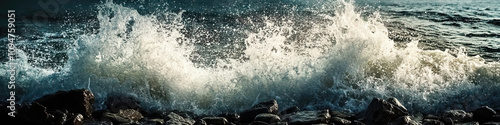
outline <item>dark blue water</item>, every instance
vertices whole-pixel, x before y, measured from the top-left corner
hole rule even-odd
[[[396,97],[412,112],[432,113],[438,110],[451,109],[471,110],[483,105],[499,108],[500,80],[500,50],[499,2],[486,0],[477,2],[467,1],[456,2],[434,1],[334,1],[325,0],[303,1],[299,0],[215,1],[121,1],[57,2],[59,10],[52,14],[37,5],[24,6],[23,2],[8,2],[9,6],[1,8],[14,8],[19,16],[16,45],[18,52],[17,89],[18,102],[27,102],[58,90],[89,88],[97,97],[97,108],[104,108],[102,104],[107,96],[116,94],[136,97],[148,110],[167,109],[181,109],[202,113],[237,112],[263,100],[276,99],[281,107],[297,106],[310,109],[321,109],[326,108],[351,112],[361,112],[374,97]],[[6,37],[1,38],[2,63],[0,71],[7,72]],[[36,12],[47,13],[48,17],[33,21]],[[9,74],[0,74],[1,84],[7,86]],[[3,86],[2,92],[10,91]]]

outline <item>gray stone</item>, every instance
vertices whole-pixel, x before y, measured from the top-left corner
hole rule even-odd
[[[168,114],[164,119],[165,123],[167,124],[184,125],[190,125],[194,124],[195,121],[190,119],[185,119],[181,116],[175,113],[172,112]]]
[[[229,123],[226,118],[222,117],[205,117],[201,119],[206,122],[207,125],[228,125]]]
[[[444,125],[444,123],[438,120],[434,119],[425,119],[421,122],[423,122],[423,125]]]
[[[34,101],[44,106],[49,110],[66,110],[72,113],[78,113],[82,114],[85,118],[91,118],[92,116],[94,99],[94,95],[89,90],[85,89],[80,89],[76,90],[64,91],[59,91],[53,94],[43,96],[42,98],[36,100]]]
[[[477,122],[469,122],[465,123],[457,123],[453,125],[481,125]]]
[[[351,123],[351,121],[343,118],[337,117],[333,117],[330,119],[330,123],[334,123],[336,125],[350,125]]]
[[[368,125],[381,124],[386,124],[391,121],[399,117],[403,116],[408,115],[408,112],[405,107],[401,105],[397,99],[393,98],[388,99],[389,101],[377,98],[374,98],[368,107],[366,111],[365,118],[366,116],[366,124]]]
[[[276,123],[281,121],[280,117],[278,115],[266,113],[262,113],[264,114],[260,114],[256,116],[254,121],[260,121],[268,123]]]
[[[240,122],[243,123],[249,123],[253,121],[258,114],[267,113],[277,114],[278,112],[278,105],[276,100],[268,100],[270,101],[262,102],[260,103],[255,105],[251,108],[240,113]]]
[[[331,118],[332,117],[337,117],[349,120],[353,121],[351,120],[357,120],[357,117],[355,115],[351,114],[338,111],[330,111]]]
[[[291,125],[302,125],[311,124],[328,123],[328,122],[331,117],[329,113],[329,110],[321,110],[317,111],[302,111],[298,112],[283,116],[284,117],[283,120],[284,121],[288,122]]]
[[[280,116],[293,113],[301,111],[300,110],[297,106],[293,106],[284,110],[279,113]]]
[[[485,123],[483,124],[485,125],[500,125],[500,122],[487,122]]]
[[[467,122],[472,121],[473,118],[471,117],[473,116],[472,113],[468,113],[462,110],[449,110],[444,113],[442,117],[443,117],[444,122],[448,124],[453,123],[463,123]]]

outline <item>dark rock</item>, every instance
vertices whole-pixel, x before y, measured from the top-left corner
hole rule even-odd
[[[167,124],[184,125],[190,125],[194,124],[195,121],[190,119],[186,119],[179,115],[175,113],[172,112],[168,114],[164,119],[165,123]]]
[[[163,125],[164,124],[164,120],[162,119],[149,119],[145,121],[141,124],[150,125]]]
[[[498,115],[494,115],[493,118],[493,122],[500,122],[500,114],[496,114]],[[497,113],[498,113],[498,112],[497,111]]]
[[[482,125],[500,125],[500,122],[487,122]]]
[[[239,123],[240,121],[240,115],[232,113],[224,113],[217,116],[219,117],[223,117],[227,119],[229,121],[227,122],[234,123]]]
[[[279,113],[280,116],[293,113],[301,111],[300,110],[297,106],[293,106],[284,110]]]
[[[311,124],[328,123],[328,122],[331,117],[329,113],[329,110],[320,110],[318,111],[302,111],[290,114],[283,116],[283,121],[285,121],[289,123],[291,125],[302,125]]]
[[[469,122],[465,123],[457,123],[453,125],[481,125],[477,122]]]
[[[281,121],[280,117],[278,115],[266,113],[262,113],[264,114],[260,114],[256,116],[254,121],[260,121],[265,122],[270,124],[271,123],[276,123]]]
[[[444,125],[444,123],[438,120],[434,119],[425,119],[421,122],[423,122],[423,125]]]
[[[116,97],[109,97],[106,101],[106,105],[109,110],[113,113],[117,113],[119,110],[132,109],[139,110],[141,107],[138,101],[137,101],[131,97],[128,97],[118,96]]]
[[[496,111],[487,106],[484,106],[479,108],[474,111],[473,112],[473,120],[476,121],[480,122],[481,123],[488,122],[493,120],[493,116],[497,114]]]
[[[65,123],[64,125],[82,125],[84,121],[84,119],[83,115],[79,114],[74,114],[76,115],[71,116]]]
[[[199,119],[195,121],[194,125],[207,125],[207,124],[204,120],[200,119]]]
[[[28,122],[38,124],[50,124],[50,121],[54,116],[50,114],[47,112],[47,108],[40,104],[36,102],[35,102],[30,105],[23,106],[23,107],[20,112],[20,113],[24,119],[22,120],[26,120]]]
[[[270,124],[271,125],[288,125],[288,123],[286,122],[279,122]]]
[[[438,120],[441,118],[439,116],[431,115],[430,114],[425,116],[424,115],[423,119],[431,119]]]
[[[249,123],[253,121],[254,119],[258,114],[267,113],[277,114],[278,110],[278,105],[276,100],[269,100],[269,101],[258,103],[260,104],[255,105],[251,108],[240,113],[240,122],[245,123]]]
[[[72,113],[78,113],[82,114],[85,118],[91,118],[92,116],[93,107],[92,105],[94,102],[94,96],[89,90],[85,89],[78,89],[80,90],[60,91],[59,91],[53,94],[43,96],[42,98],[41,98],[34,101],[44,106],[49,110],[66,110]]]
[[[47,112],[53,116],[53,117],[51,121],[52,121],[52,124],[61,125],[65,123],[67,118],[68,118],[67,111],[64,112],[59,110],[55,110],[57,111],[49,111]]]
[[[270,125],[268,123],[261,121],[253,121],[253,122],[248,125]]]
[[[390,122],[388,125],[419,125],[418,122],[414,121],[409,117],[411,116],[403,116],[401,117],[400,117]]]
[[[337,117],[333,117],[330,119],[330,123],[334,123],[336,125],[350,125],[352,122],[349,120],[343,118]]]
[[[374,98],[368,107],[365,114],[366,117],[365,122],[367,125],[380,124],[385,124],[399,117],[403,116],[408,115],[408,111],[405,107],[401,105],[398,100],[394,98],[390,98],[386,101],[378,98]]]
[[[84,121],[84,124],[82,125],[113,125],[113,122],[105,120],[106,121]]]
[[[102,116],[101,120],[106,121],[110,121],[115,124],[130,123],[134,122],[132,120],[119,115],[120,114],[117,114],[109,112],[105,112],[103,115],[103,118]]]
[[[118,113],[104,112],[101,119],[106,119],[111,121],[116,124],[131,123],[137,123],[139,119],[141,119],[143,118],[142,114],[138,111],[133,109],[127,109],[125,110],[119,110],[119,112]]]
[[[350,125],[366,125],[364,123],[360,121],[355,120],[353,121],[352,122]]]
[[[206,117],[201,119],[206,122],[207,125],[228,125],[229,123],[227,119],[223,117]]]
[[[449,110],[444,113],[442,117],[445,123],[449,124],[452,123],[462,123],[472,121],[472,114],[470,113],[468,113],[462,110]]]
[[[351,121],[359,119],[354,115],[338,111],[330,111],[331,118],[332,117],[337,117],[349,120]]]

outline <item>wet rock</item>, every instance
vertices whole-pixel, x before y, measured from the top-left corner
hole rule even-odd
[[[457,123],[453,125],[481,125],[477,122],[469,122],[465,123]]]
[[[46,107],[36,102],[35,102],[30,105],[23,106],[23,107],[20,112],[20,114],[23,116],[19,116],[24,118],[22,119],[30,123],[41,124],[49,124],[50,122],[50,118],[51,120],[54,116],[48,113]]]
[[[352,122],[350,125],[366,125],[364,123],[360,121],[355,120],[353,121]]]
[[[271,125],[288,125],[288,123],[286,122],[279,122],[270,124]]]
[[[331,118],[332,117],[337,117],[345,119],[350,120],[350,121],[357,120],[357,117],[354,115],[338,111],[330,111]]]
[[[109,110],[113,113],[116,113],[120,111],[120,110],[131,109],[139,110],[141,107],[138,101],[137,101],[131,97],[128,97],[119,96],[115,97],[109,97],[106,101],[106,105]]]
[[[103,121],[84,121],[84,124],[82,125],[112,125],[114,124],[110,121],[105,121],[107,120]]]
[[[184,125],[190,125],[194,124],[195,121],[190,119],[186,119],[179,115],[173,112],[169,113],[164,119],[165,123],[167,124]]]
[[[430,114],[425,116],[424,115],[423,119],[431,119],[438,120],[441,118],[439,116],[431,115]]]
[[[253,121],[254,119],[258,114],[267,113],[277,114],[278,110],[278,105],[276,100],[268,100],[270,101],[262,102],[260,103],[255,105],[251,108],[240,113],[240,122],[243,123],[249,123]]]
[[[200,119],[199,119],[195,121],[194,125],[207,125],[207,124],[204,120]]]
[[[455,123],[462,123],[472,121],[472,114],[470,113],[468,113],[462,110],[449,110],[444,113],[442,117],[444,122],[448,124]]]
[[[63,111],[58,110],[54,111],[48,111],[49,114],[53,116],[51,122],[52,120],[52,124],[54,124],[61,125],[65,123],[67,118],[68,118],[67,111]]]
[[[227,119],[229,121],[227,122],[234,123],[239,123],[240,121],[240,115],[232,113],[224,113],[217,116],[219,117],[223,117]]]
[[[389,98],[387,101],[382,99],[376,98],[374,98],[367,108],[365,115],[366,117],[365,122],[367,125],[380,124],[385,124],[399,117],[403,116],[408,115],[408,111],[407,110],[397,99],[393,98]]]
[[[124,110],[119,110],[119,112],[118,113],[104,112],[101,119],[106,119],[111,121],[116,124],[131,123],[138,123],[138,120],[143,118],[142,114],[139,111],[131,109],[128,109]]]
[[[79,114],[74,114],[76,115],[71,116],[65,123],[64,125],[82,125],[84,121],[84,119],[83,115]]]
[[[204,121],[206,121],[204,122],[208,125],[229,125],[229,123],[227,119],[223,117],[206,117],[201,119]]]
[[[164,120],[162,119],[149,119],[145,121],[141,124],[150,125],[163,125],[164,124]]]
[[[479,108],[474,111],[473,112],[473,120],[482,123],[486,122],[493,121],[493,116],[497,114],[497,112],[491,108],[487,106],[484,106]]]
[[[283,121],[285,121],[289,123],[291,125],[300,125],[311,124],[328,123],[328,122],[331,117],[329,113],[329,110],[320,110],[318,111],[302,111],[298,112],[283,116]]]
[[[333,117],[330,119],[330,123],[334,123],[336,125],[350,125],[351,123],[351,121],[343,118],[337,117]]]
[[[280,116],[293,113],[301,111],[300,110],[297,106],[293,106],[291,107],[290,107],[284,110],[279,113]]]
[[[414,121],[409,117],[411,116],[404,116],[400,117],[390,122],[388,125],[419,125],[419,123],[415,121]]]
[[[500,125],[500,122],[487,122],[482,125]]]
[[[66,110],[72,113],[78,113],[82,114],[85,118],[91,118],[92,116],[93,107],[92,105],[94,101],[94,96],[89,90],[85,89],[80,89],[76,90],[64,91],[59,91],[53,94],[43,96],[42,98],[36,100],[34,101],[44,106],[49,110]]]
[[[423,119],[422,123],[424,124],[422,125],[444,125],[444,123],[438,120],[434,119]]]
[[[270,125],[268,123],[261,121],[255,121],[249,124],[250,125]]]
[[[281,121],[280,117],[278,115],[266,113],[262,113],[264,114],[260,114],[256,116],[254,121],[260,121],[265,122],[270,124],[271,123],[276,123]]]
[[[110,121],[115,124],[130,123],[134,122],[132,120],[119,115],[120,114],[117,114],[109,112],[105,112],[103,115],[101,120],[106,121]]]

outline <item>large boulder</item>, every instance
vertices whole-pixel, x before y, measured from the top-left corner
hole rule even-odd
[[[64,91],[59,91],[53,94],[43,96],[42,98],[35,100],[35,102],[40,104],[44,106],[49,110],[66,110],[72,113],[77,113],[81,114],[86,118],[91,118],[92,116],[93,109],[94,97],[93,93],[86,89],[80,89],[76,90]]]
[[[327,108],[326,110],[310,111],[302,111],[290,114],[283,116],[283,121],[285,121],[287,122],[291,125],[308,125],[313,124],[328,123],[331,117]]]
[[[494,120],[493,118],[497,113],[496,111],[491,108],[487,106],[484,106],[479,108],[474,111],[473,112],[473,120],[476,121],[480,122],[481,123],[492,121]]]
[[[179,115],[173,112],[169,113],[164,119],[165,123],[170,125],[170,124],[174,125],[172,124],[179,125],[191,125],[195,123],[195,121],[191,119],[187,118],[186,119]]]
[[[120,111],[120,110],[131,109],[140,110],[141,107],[139,102],[135,100],[135,99],[131,97],[119,96],[115,96],[107,98],[106,103],[105,103],[107,107],[112,113],[116,113]]]
[[[223,117],[227,119],[229,121],[227,122],[234,123],[239,123],[240,121],[240,115],[233,113],[224,113],[217,116],[219,117]]]
[[[240,122],[243,123],[251,123],[258,114],[267,113],[277,114],[278,112],[278,105],[276,100],[271,100],[263,102],[262,102],[253,106],[253,107],[240,113]]]
[[[365,113],[365,122],[367,125],[382,124],[386,124],[393,120],[402,116],[405,116],[409,114],[406,108],[395,98],[389,98],[387,101],[382,99],[376,98],[375,97],[369,105]]]
[[[442,116],[443,121],[448,124],[452,124],[463,123],[467,122],[472,121],[473,117],[473,115],[472,113],[468,113],[462,110],[448,110],[450,111],[446,111]]]

